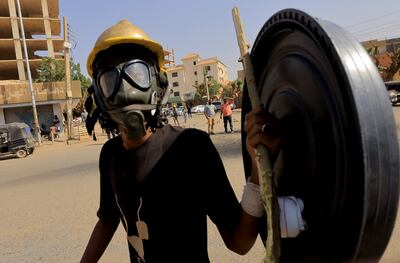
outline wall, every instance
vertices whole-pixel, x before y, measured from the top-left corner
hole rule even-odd
[[[31,103],[32,101],[28,82],[24,81],[20,81],[10,82],[5,81],[0,83],[0,105],[8,104]],[[37,102],[41,102],[58,100],[62,100],[66,99],[65,82],[50,82],[48,83],[34,83],[33,87],[36,93],[35,99]],[[78,98],[82,97],[81,92],[81,88],[80,81],[72,81],[71,84],[72,94],[73,98]]]
[[[178,92],[183,93],[184,93],[185,87],[185,77],[184,70],[181,68],[178,69],[169,71],[167,71],[167,74],[169,83],[169,87],[173,89],[174,92],[180,91]],[[173,84],[174,82],[178,82],[179,87],[174,87]],[[172,73],[174,73],[175,72],[179,75],[176,77],[172,77]]]
[[[204,73],[198,71],[197,70],[197,64],[199,60],[199,56],[198,55],[191,57],[183,59],[182,58],[182,63],[185,73],[185,85],[183,90],[182,90],[184,93],[192,91],[196,90],[193,86],[198,81],[198,77],[203,75],[202,74]],[[197,71],[197,76],[194,73],[196,71]],[[193,65],[194,62],[196,62],[196,65]],[[200,84],[200,83],[201,82],[197,83]]]
[[[25,123],[33,128],[33,110],[31,106],[25,106],[27,107],[9,108],[4,109],[5,123],[17,122],[21,122]],[[52,124],[54,116],[53,111],[52,105],[37,105],[37,111],[39,122],[39,124],[45,124],[47,128]]]

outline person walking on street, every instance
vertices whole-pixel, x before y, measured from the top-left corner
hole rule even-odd
[[[213,106],[211,99],[209,99],[207,104],[205,105],[204,110],[204,114],[207,120],[208,124],[208,134],[215,134],[214,132],[215,118],[216,112],[215,114],[216,109],[214,104]]]
[[[192,118],[192,114],[191,109],[192,108],[190,104],[187,104],[187,110],[188,118]]]
[[[179,122],[178,118],[178,114],[177,110],[175,106],[173,106],[172,110],[172,114],[174,122],[174,124],[178,126],[180,125]]]
[[[221,111],[220,116],[221,120],[223,117],[224,127],[225,133],[228,133],[228,129],[227,125],[229,122],[230,129],[230,133],[234,133],[232,122],[232,116],[233,110],[232,112],[233,99],[230,99],[224,98],[223,103],[221,106]]]

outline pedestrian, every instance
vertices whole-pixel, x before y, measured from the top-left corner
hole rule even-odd
[[[81,114],[81,116],[82,122],[86,122],[87,117],[88,113],[84,110]]]
[[[187,104],[187,110],[188,118],[192,118],[192,114],[191,109],[192,108],[190,104]]]
[[[257,171],[254,170],[245,188],[241,204],[237,199],[230,184],[220,157],[215,147],[207,134],[197,129],[186,129],[170,125],[160,126],[159,114],[152,113],[160,109],[167,94],[168,83],[165,74],[162,70],[164,55],[161,45],[150,39],[146,33],[126,20],[122,20],[101,34],[89,56],[87,64],[89,74],[94,80],[94,100],[84,105],[95,104],[110,120],[107,125],[116,125],[121,135],[107,141],[101,150],[99,163],[100,173],[100,204],[97,212],[98,220],[80,262],[97,262],[102,255],[121,221],[126,231],[131,262],[209,262],[207,250],[207,216],[216,224],[227,247],[238,254],[244,254],[252,247],[257,236],[260,219],[264,212],[259,189]],[[249,135],[246,144],[254,161],[254,147],[258,141],[277,151],[280,144],[280,137],[270,138],[259,129],[271,117],[259,110],[249,113],[246,128]],[[179,169],[174,165],[179,162]]]
[[[216,108],[214,104],[212,104],[212,102],[210,98],[204,108],[204,114],[207,120],[208,124],[208,134],[210,134],[214,135],[215,134],[214,132],[215,118],[216,112],[215,114]]]
[[[188,114],[186,109],[183,105],[182,109],[182,113],[184,120],[185,125],[187,122]]]
[[[54,127],[55,125],[57,132],[57,133],[61,132],[61,127],[60,123],[61,123],[58,117],[58,115],[54,115],[53,124]]]
[[[229,100],[226,98],[223,99],[223,103],[221,106],[221,111],[220,116],[221,120],[223,118],[224,127],[225,133],[228,133],[228,129],[227,125],[229,122],[230,129],[229,133],[234,133],[232,122],[232,116],[233,110],[232,112],[233,99],[229,99]]]
[[[174,122],[174,124],[178,126],[180,125],[179,122],[178,118],[178,114],[177,110],[175,106],[173,106],[172,111],[172,115]]]

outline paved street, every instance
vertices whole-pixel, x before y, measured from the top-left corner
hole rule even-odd
[[[97,142],[86,140],[68,146],[61,142],[50,145],[47,141],[45,146],[39,147],[33,155],[23,159],[0,160],[0,209],[1,213],[0,222],[0,263],[18,262],[78,262],[94,225],[97,220],[96,213],[99,198],[98,157],[102,144],[106,141],[106,136],[99,134]],[[231,182],[239,199],[243,188],[244,180],[240,141],[240,112],[235,112],[234,119],[234,125],[237,132],[233,134],[224,134],[221,121],[217,123],[217,134],[211,137],[221,155]],[[260,262],[263,251],[260,239],[249,254],[245,256],[238,256],[226,249],[214,226],[209,223],[209,251],[211,262],[233,263],[238,262]],[[121,226],[112,241],[101,262],[128,262],[128,253],[126,239]],[[397,225],[388,249],[381,262],[396,263],[400,257],[400,225]],[[195,115],[184,125],[206,130],[206,119],[201,115]],[[400,119],[400,106],[395,109],[399,121]]]

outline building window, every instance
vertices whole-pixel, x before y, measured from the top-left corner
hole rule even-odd
[[[210,66],[206,66],[206,70],[209,71],[211,70],[211,67]]]
[[[179,83],[177,82],[173,82],[173,87],[178,87],[179,85]]]
[[[194,71],[194,75],[197,75],[197,71]]]
[[[175,97],[179,97],[180,95],[179,90],[178,92],[174,92],[174,95]]]
[[[178,77],[178,72],[173,72],[172,75],[172,77]]]
[[[197,64],[196,61],[193,61],[193,65],[196,65]]]

